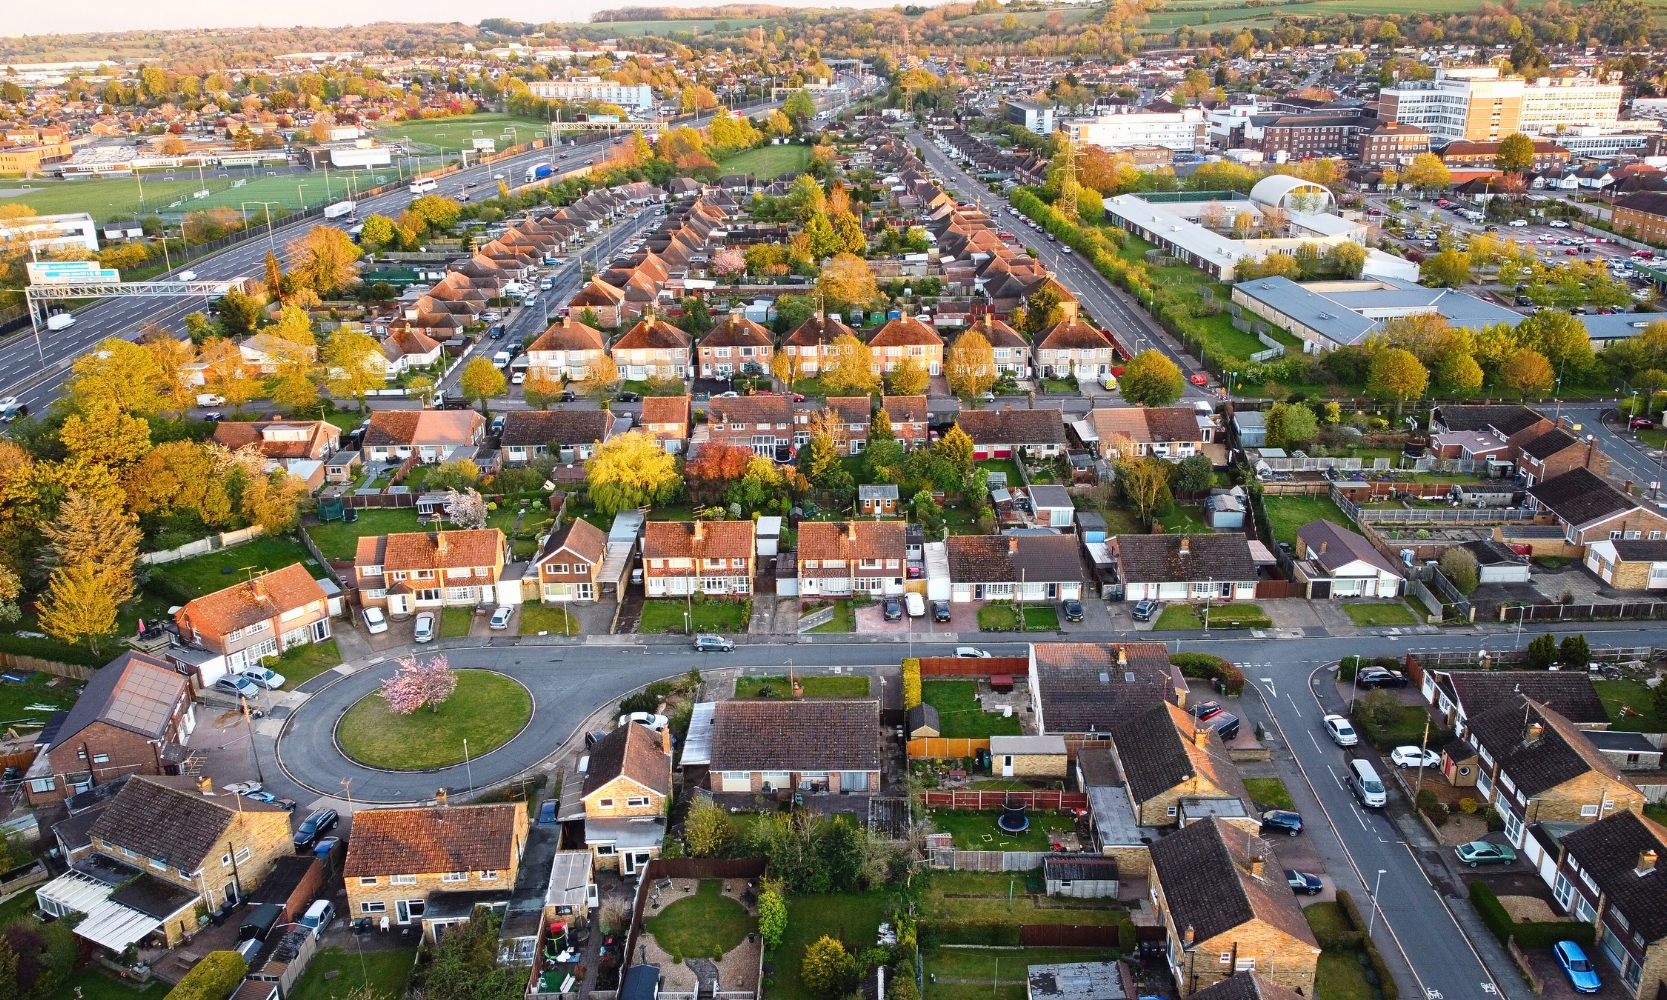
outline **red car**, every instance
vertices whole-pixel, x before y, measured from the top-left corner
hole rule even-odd
[[[1564,250],[1565,255],[1574,256],[1578,255],[1578,250],[1574,248],[1568,248]]]
[[[1649,428],[1655,426],[1655,422],[1647,418],[1633,418],[1628,426],[1632,429]]]
[[[1193,385],[1203,387],[1208,385],[1208,376],[1203,373],[1197,373],[1190,376],[1190,381]]]

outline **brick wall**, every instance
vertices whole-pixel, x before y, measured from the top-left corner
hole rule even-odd
[[[1595,771],[1589,772],[1538,795],[1528,803],[1525,825],[1536,822],[1595,823],[1599,817],[1594,815],[1582,815],[1582,807],[1598,806],[1601,810],[1604,802],[1612,802],[1612,808],[1601,812],[1604,817],[1623,811],[1641,812],[1645,803],[1644,795],[1635,788],[1609,778]],[[1509,799],[1511,795],[1496,785],[1495,795]]]
[[[584,798],[586,816],[598,818],[612,818],[661,815],[664,811],[665,796],[626,778],[617,778]],[[631,798],[647,798],[646,804],[628,805]]]
[[[47,753],[56,786],[51,791],[29,792],[31,804],[58,801],[68,796],[65,775],[88,771],[89,763],[101,755],[108,755],[108,762],[92,763],[95,784],[105,784],[123,775],[136,774],[156,775],[160,773],[157,764],[157,750],[144,736],[100,722],[95,722],[73,738],[71,742],[58,745]],[[84,751],[88,754],[86,758],[78,756]]]

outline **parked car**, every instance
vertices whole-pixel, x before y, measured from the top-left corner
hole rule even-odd
[[[1408,745],[1394,748],[1390,755],[1391,761],[1395,766],[1404,768],[1429,767],[1439,767],[1441,758],[1439,753],[1414,746]]]
[[[1339,746],[1344,747],[1353,746],[1358,743],[1358,736],[1349,721],[1340,715],[1331,714],[1323,717],[1323,725],[1330,739]]]
[[[1237,716],[1223,712],[1207,720],[1224,742],[1229,742],[1236,738],[1240,730],[1240,722]]]
[[[894,597],[888,597],[883,600],[883,614],[884,620],[890,622],[902,620],[903,612],[901,601]]]
[[[287,812],[292,812],[296,809],[298,804],[295,800],[285,797],[277,797],[272,803]]]
[[[1553,950],[1557,962],[1568,977],[1574,989],[1582,993],[1595,993],[1600,990],[1601,984],[1594,965],[1577,942],[1564,940],[1557,943]]]
[[[957,658],[990,658],[991,654],[984,650],[975,647],[965,646],[956,647],[954,655]]]
[[[415,624],[414,641],[418,643],[429,643],[435,638],[435,615],[430,612],[423,612],[417,616]]]
[[[315,939],[321,937],[335,917],[335,910],[331,900],[321,899],[313,902],[299,921],[301,926],[311,931]]]
[[[1321,879],[1315,875],[1288,868],[1285,872],[1288,883],[1294,892],[1311,895],[1318,895],[1323,889],[1323,884]]]
[[[665,728],[669,720],[665,715],[641,711],[620,715],[616,726],[621,727],[631,723],[640,724],[653,731],[657,732]]]
[[[904,602],[908,616],[912,618],[925,616],[925,601],[919,593],[909,592],[904,595]]]
[[[216,691],[252,700],[259,698],[259,688],[249,681],[240,676],[226,675],[216,680],[213,686]]]
[[[223,790],[239,795],[244,795],[250,792],[258,791],[262,790],[263,784],[258,781],[240,781],[222,785]]]
[[[639,393],[627,391],[621,391],[616,398],[618,402],[640,402],[641,398]]]
[[[385,613],[379,607],[369,607],[362,610],[362,616],[368,632],[372,634],[388,632],[388,623]]]
[[[302,822],[293,837],[294,845],[299,849],[308,849],[322,836],[339,824],[339,816],[334,809],[323,809],[313,813]]]
[[[1140,600],[1133,609],[1133,618],[1137,621],[1150,621],[1160,605],[1154,600]]]
[[[277,690],[284,685],[286,678],[281,674],[262,666],[256,666],[246,668],[240,673],[244,678],[259,687],[271,690]]]
[[[504,630],[508,628],[513,612],[513,607],[509,605],[498,605],[494,610],[489,622],[489,628],[495,630]]]
[[[1301,815],[1293,811],[1275,809],[1264,812],[1261,817],[1261,834],[1265,836],[1270,832],[1284,832],[1294,838],[1304,829]]]
[[[1217,702],[1211,701],[1195,704],[1190,711],[1198,721],[1208,720],[1222,713],[1223,709]]]
[[[949,602],[940,600],[932,602],[932,611],[934,622],[946,623],[951,621],[951,611]]]
[[[1407,679],[1402,672],[1376,666],[1361,668],[1356,675],[1356,684],[1361,687],[1403,687],[1407,685]]]
[[[313,847],[314,856],[320,860],[327,862],[331,855],[339,846],[342,838],[332,836],[322,838],[316,841]]]
[[[1473,868],[1481,864],[1510,864],[1516,860],[1516,854],[1508,844],[1497,844],[1479,840],[1460,845],[1454,849],[1460,861]]]
[[[1066,599],[1062,604],[1062,612],[1064,619],[1068,622],[1082,622],[1084,617],[1083,606],[1079,600],[1073,599]]]
[[[1634,429],[1649,428],[1655,426],[1655,422],[1647,418],[1633,418],[1629,424],[1629,428]]]
[[[695,650],[703,652],[707,651],[730,652],[734,650],[734,642],[724,637],[708,634],[696,635],[695,642]]]

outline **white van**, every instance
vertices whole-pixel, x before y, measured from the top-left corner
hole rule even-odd
[[[915,592],[909,592],[904,595],[906,611],[909,617],[922,617],[925,613],[925,605],[924,600],[920,594]]]
[[[1364,806],[1371,808],[1380,808],[1386,804],[1386,794],[1384,786],[1370,763],[1362,758],[1354,757],[1349,760],[1349,781],[1351,787]]]
[[[510,352],[506,351],[497,351],[494,355],[492,359],[494,366],[501,368],[509,364],[512,359]]]

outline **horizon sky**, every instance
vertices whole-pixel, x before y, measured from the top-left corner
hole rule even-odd
[[[558,6],[536,0],[498,0],[469,9],[466,19],[456,0],[406,0],[396,7],[364,0],[290,0],[282,6],[282,23],[276,23],[270,10],[264,24],[251,22],[251,9],[242,5],[229,5],[220,0],[154,0],[144,3],[93,0],[60,8],[49,4],[16,5],[0,17],[0,35],[10,36],[84,33],[94,31],[181,30],[194,28],[315,27],[355,26],[377,22],[477,24],[488,17],[501,17],[535,23],[553,20],[583,21],[596,11],[626,6],[706,6],[695,2],[662,3],[651,0],[569,0]],[[800,0],[768,0],[776,5],[799,7],[864,7],[891,6],[894,0],[834,0],[830,2],[804,2]]]

